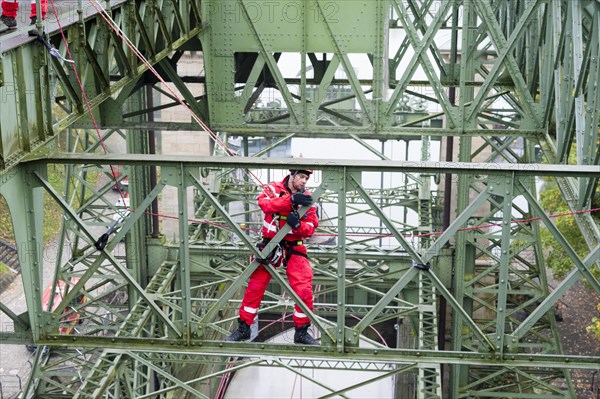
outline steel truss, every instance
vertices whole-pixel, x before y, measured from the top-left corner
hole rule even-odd
[[[314,244],[312,254],[318,284],[316,309],[312,317],[321,337],[321,348],[302,348],[301,367],[306,368],[305,358],[315,362],[337,356],[353,358],[348,367],[368,367],[370,361],[388,364],[390,373],[417,372],[423,388],[439,396],[439,387],[435,388],[442,363],[488,373],[478,381],[486,390],[499,379],[508,380],[517,366],[522,387],[533,387],[546,395],[565,395],[565,390],[550,383],[564,377],[566,368],[597,368],[597,358],[561,355],[553,328],[553,305],[559,297],[555,293],[547,298],[536,293],[544,289],[532,275],[534,269],[525,262],[524,251],[511,250],[512,262],[505,261],[489,247],[510,248],[516,243],[527,249],[532,229],[514,221],[506,223],[494,219],[502,205],[512,209],[517,197],[530,195],[529,186],[534,176],[551,175],[591,177],[599,173],[588,168],[500,165],[490,172],[486,164],[439,164],[384,161],[370,162],[335,161],[335,166],[321,167],[322,182],[315,189],[315,197],[345,198],[349,192],[364,199],[370,213],[383,222],[387,245],[378,245],[379,236],[366,245],[362,237],[360,246],[373,245],[385,254],[373,265],[368,249],[362,259],[341,263],[329,262],[330,252],[317,250],[321,244]],[[39,363],[36,372],[45,377],[37,382],[37,393],[76,392],[76,398],[123,394],[129,389],[144,395],[159,389],[151,382],[161,366],[144,358],[143,352],[158,353],[158,364],[171,364],[159,390],[166,392],[183,389],[197,394],[193,384],[223,375],[223,369],[184,381],[176,377],[184,371],[172,364],[178,352],[212,354],[222,363],[237,364],[228,357],[255,358],[249,362],[279,365],[278,355],[293,358],[299,354],[295,345],[268,344],[234,344],[222,342],[237,306],[236,295],[257,263],[244,267],[255,240],[201,183],[201,168],[228,170],[234,166],[253,169],[290,163],[284,159],[271,164],[249,158],[200,159],[154,156],[152,162],[165,177],[139,204],[131,203],[133,211],[110,237],[103,252],[94,247],[97,237],[88,226],[92,221],[108,227],[112,223],[109,211],[85,221],[66,210],[71,232],[79,237],[79,247],[73,249],[86,263],[72,258],[58,274],[63,281],[75,275],[81,279],[64,298],[63,305],[83,293],[89,299],[76,310],[85,321],[74,335],[60,334],[61,318],[44,313],[37,343],[57,348],[76,344],[78,351],[60,350],[65,360],[54,359]],[[127,260],[115,258],[114,249],[141,219],[153,200],[166,185],[178,186],[179,210],[185,204],[184,187],[192,186],[212,203],[217,215],[210,222],[229,232],[226,240],[207,240],[202,249],[215,248],[220,254],[202,253],[192,257],[195,245],[185,235],[177,247],[178,261],[162,263],[145,289],[136,284],[127,268]],[[361,172],[374,168],[390,175],[420,172],[445,171],[460,179],[478,177],[484,189],[444,232],[416,249],[395,226],[393,211],[384,213],[357,179]],[[474,317],[455,299],[441,277],[445,264],[436,261],[448,240],[461,234],[473,235],[478,230],[486,243],[476,248],[489,254],[490,265],[471,281],[469,295],[480,311],[491,313],[499,297],[504,295],[508,312],[496,312],[497,322],[488,317]],[[373,349],[360,348],[358,340],[372,326],[399,317],[418,320],[419,341],[412,346],[393,349],[372,339]],[[435,297],[424,293],[433,292],[446,300],[455,316],[464,326],[465,345],[458,351],[436,351]],[[48,157],[22,165],[33,184],[53,193],[40,172],[45,164],[57,163],[78,164],[83,161],[88,168],[100,168],[107,156]],[[276,313],[292,305],[276,288],[269,292],[261,314]],[[133,285],[130,296],[138,298],[129,311],[105,298],[120,288]],[[579,267],[569,280],[584,276],[597,284],[589,270],[599,251],[595,251],[586,259],[573,258]],[[150,156],[109,156],[114,163],[142,169]],[[552,222],[530,197],[531,210],[513,220],[529,220],[536,216],[549,226]],[[499,268],[511,284],[503,286],[489,277]],[[280,286],[285,288],[290,299],[296,299],[279,272],[272,271]],[[73,367],[70,362],[84,363],[88,376],[80,379],[81,367]],[[504,346],[497,345],[497,323],[502,327]],[[187,232],[192,222],[180,218],[180,229]],[[342,238],[338,228],[326,226],[324,230]],[[73,369],[74,377],[64,378],[68,364]],[[340,241],[336,256],[346,254]],[[58,384],[52,377],[56,372],[63,376]],[[506,173],[513,175],[512,184],[506,184]],[[340,297],[340,287],[353,295]],[[140,368],[148,371],[145,378],[138,376]],[[343,245],[354,245],[349,234]],[[183,278],[189,282],[189,288],[183,289]],[[519,312],[530,314],[525,319]],[[356,317],[358,323],[347,322]],[[209,384],[204,389],[215,389]]]
[[[40,351],[25,396],[76,397],[214,396],[224,375],[251,365],[288,368],[309,378],[304,368],[372,369],[373,379],[340,387],[315,379],[330,395],[351,396],[351,389],[394,375],[408,376],[418,398],[463,397],[565,398],[575,396],[569,369],[598,369],[600,358],[563,354],[553,309],[559,299],[582,277],[600,294],[600,284],[593,274],[599,254],[597,226],[589,211],[600,173],[598,144],[600,4],[593,1],[358,1],[285,1],[280,3],[234,0],[212,0],[195,3],[119,3],[110,9],[112,17],[142,53],[175,88],[189,107],[227,144],[232,137],[262,137],[281,143],[292,138],[341,139],[357,142],[365,151],[356,160],[263,158],[267,150],[253,154],[257,158],[223,158],[224,150],[216,145],[213,158],[148,155],[152,130],[199,130],[200,124],[154,120],[153,113],[173,104],[151,105],[150,95],[140,90],[146,84],[166,94],[165,85],[155,84],[144,66],[98,16],[85,16],[85,24],[71,25],[68,37],[80,45],[76,53],[84,89],[97,118],[86,116],[86,103],[65,64],[42,57],[32,84],[13,67],[23,51],[37,54],[31,44],[2,53],[3,88],[13,75],[18,90],[34,90],[43,99],[53,81],[53,96],[64,112],[57,123],[50,118],[50,104],[35,107],[14,97],[2,111],[2,193],[13,215],[29,312],[23,317],[1,308],[14,321],[14,331],[2,332],[4,342],[34,342],[51,347],[49,358]],[[309,244],[315,275],[315,311],[309,313],[322,345],[319,349],[269,343],[223,343],[239,304],[240,291],[257,264],[247,262],[255,247],[260,214],[253,203],[260,186],[246,171],[285,170],[292,164],[318,170],[313,192],[324,215],[316,240]],[[42,214],[38,212],[43,192],[62,208],[65,219],[54,281],[79,278],[52,314],[41,308]],[[583,259],[577,255],[536,200],[536,177],[555,178],[591,250]],[[550,292],[538,233],[542,223],[566,250],[576,268]],[[176,188],[179,240],[171,243],[151,236],[153,204],[169,188]],[[116,182],[98,177],[112,175],[114,165],[126,165],[131,186],[131,212],[115,225],[115,215],[122,211],[105,198]],[[270,270],[274,277],[260,315],[284,314],[296,299],[280,270]],[[374,147],[373,140],[423,142],[419,162]],[[203,77],[178,76],[174,67],[187,49],[203,51]],[[414,340],[398,340],[392,348],[370,331],[403,320],[414,333]],[[118,133],[126,138],[129,155],[96,155],[105,140]],[[66,152],[51,151],[64,128],[92,128],[95,122],[102,129],[101,136],[68,130]],[[57,165],[65,165],[65,192],[55,190],[46,172]],[[430,162],[429,144],[443,138],[447,162]],[[60,333],[74,311],[84,321],[72,334]],[[386,183],[374,188],[365,184],[368,172],[387,176]],[[28,109],[37,125],[25,129],[25,119],[5,117]],[[188,215],[187,189],[195,190],[195,215]],[[49,41],[65,55],[64,44],[53,34]],[[188,84],[201,84],[205,94],[194,95]],[[548,164],[535,164],[538,150]],[[99,250],[99,238],[106,232],[106,246]],[[443,373],[449,373],[449,384],[442,389]],[[82,294],[88,299],[80,305],[72,302]],[[267,254],[286,229],[262,252]],[[374,155],[381,161],[361,160]]]

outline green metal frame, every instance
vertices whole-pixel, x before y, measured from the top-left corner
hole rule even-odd
[[[600,285],[592,273],[597,266],[600,232],[589,211],[600,174],[598,143],[600,6],[597,1],[413,0],[286,0],[282,2],[234,0],[111,2],[107,14],[132,42],[132,49],[96,13],[84,14],[64,29],[85,92],[85,99],[68,65],[47,56],[43,47],[33,42],[1,51],[0,84],[7,95],[0,112],[0,191],[9,205],[19,246],[28,313],[18,316],[3,304],[0,308],[14,323],[14,331],[1,332],[2,342],[31,343],[62,349],[50,360],[39,354],[24,396],[142,397],[166,393],[207,397],[223,374],[254,365],[287,368],[311,378],[297,368],[364,368],[378,373],[364,384],[396,373],[409,376],[417,398],[462,397],[562,398],[575,396],[569,369],[597,370],[600,359],[563,353],[552,307],[583,276],[598,293]],[[287,169],[290,164],[314,168],[321,175],[313,191],[321,206],[333,212],[323,219],[318,233],[335,238],[335,245],[309,244],[315,275],[317,302],[311,316],[323,346],[315,348],[263,343],[223,343],[239,304],[239,293],[257,263],[246,264],[254,249],[261,214],[253,202],[260,187],[243,170]],[[149,75],[155,67],[193,111],[225,144],[231,136],[277,138],[279,143],[294,138],[334,138],[358,142],[365,150],[356,160],[263,158],[268,149],[252,158],[221,158],[224,149],[215,146],[212,157],[194,158],[149,155],[149,130],[205,130],[199,122],[177,123],[153,120],[152,113],[181,104]],[[53,281],[80,278],[53,313],[40,309],[41,193],[48,195],[63,209],[65,220],[60,243],[71,243],[70,253],[60,251]],[[591,250],[583,260],[576,254],[536,201],[536,176],[555,178]],[[112,233],[103,252],[95,249],[95,241],[114,224],[115,206],[105,198],[115,181],[91,183],[93,174],[112,175],[109,165],[127,165],[130,180],[132,211]],[[180,240],[172,243],[149,237],[150,206],[167,186],[177,189]],[[549,291],[537,220],[541,220],[567,252],[576,267],[554,291]],[[370,350],[359,346],[370,327],[396,320],[407,323],[418,339],[394,349],[372,339]],[[268,269],[275,277],[259,313],[280,312],[297,299],[279,270]],[[405,156],[378,151],[373,140],[423,142],[422,161],[398,162]],[[204,76],[179,76],[176,66],[184,52],[202,50]],[[458,152],[444,162],[430,162],[428,147],[433,140],[459,144]],[[441,195],[457,199],[442,211],[452,216],[448,225],[440,225],[441,197],[431,192],[431,180],[442,176],[450,182]],[[95,155],[107,138],[126,137],[128,155]],[[451,347],[440,351],[434,338],[441,327],[438,305],[447,308],[453,325],[444,331]],[[67,185],[63,194],[54,189],[45,174],[48,166],[65,165]],[[375,189],[362,185],[365,172],[378,172],[406,184],[389,184]],[[86,321],[71,336],[59,332],[68,325],[63,316],[76,311]],[[151,106],[146,85],[172,98],[171,102]],[[57,31],[50,31],[49,41],[65,57],[66,48]],[[357,386],[352,383],[337,391],[323,381],[313,381],[342,397]],[[188,215],[186,191],[195,189],[195,216]],[[148,182],[154,166],[161,176],[153,188]],[[203,94],[195,97],[188,84],[202,84]],[[361,218],[378,221],[373,228],[354,223]],[[67,151],[54,152],[64,131]],[[83,294],[88,301],[72,309],[72,300]],[[539,149],[548,165],[534,163]],[[126,290],[128,301],[110,302]],[[64,112],[52,112],[51,97]],[[153,68],[134,55],[137,48]],[[450,383],[442,388],[442,377],[447,371]],[[153,376],[160,376],[160,388],[153,387]],[[99,127],[101,132],[71,130]],[[191,376],[186,364],[197,367]],[[416,223],[405,215],[417,214]]]
[[[140,354],[151,352],[176,355],[179,351],[216,356],[265,357],[265,361],[274,356],[319,360],[350,353],[357,363],[380,361],[419,372],[423,390],[433,397],[441,395],[439,364],[444,363],[484,371],[495,370],[496,378],[507,378],[515,366],[521,368],[521,379],[528,377],[527,384],[538,382],[537,391],[553,372],[556,379],[568,368],[597,368],[596,358],[561,355],[557,349],[551,349],[552,340],[540,340],[540,328],[550,329],[554,317],[552,307],[539,296],[523,305],[539,320],[534,324],[522,324],[513,312],[498,311],[490,323],[472,317],[452,295],[438,277],[435,261],[428,272],[413,266],[431,263],[443,250],[444,244],[456,234],[472,234],[469,225],[484,211],[498,206],[497,192],[504,194],[503,207],[512,208],[517,195],[529,195],[526,187],[532,176],[553,175],[595,176],[600,172],[573,166],[538,166],[536,171],[527,164],[515,171],[514,165],[504,164],[490,171],[485,164],[454,164],[449,168],[442,164],[383,161],[335,161],[333,166],[314,166],[311,161],[240,158],[193,158],[139,155],[90,156],[59,156],[30,161],[22,166],[26,170],[55,162],[91,165],[101,165],[108,161],[129,166],[133,170],[149,163],[157,166],[165,178],[139,205],[132,203],[133,212],[92,264],[73,268],[68,271],[82,279],[63,300],[64,304],[83,291],[89,300],[77,310],[87,320],[76,336],[57,333],[57,320],[45,322],[39,332],[38,345],[71,345],[74,338],[79,348],[106,348],[91,369],[98,377],[91,374],[83,386],[77,377],[68,386],[79,397],[98,396],[114,388],[119,375],[110,370],[131,363],[145,364]],[[365,247],[362,254],[348,257],[368,264],[372,251],[379,251],[381,262],[367,270],[344,267],[337,260],[348,252],[339,243],[335,253],[318,249],[320,245],[311,245],[316,277],[322,288],[314,293],[317,299],[314,313],[309,311],[322,337],[322,347],[306,347],[300,352],[293,346],[266,343],[249,345],[222,342],[232,318],[221,318],[218,314],[235,311],[237,301],[232,301],[257,263],[241,269],[254,242],[198,179],[200,170],[256,169],[294,164],[302,161],[298,167],[318,167],[323,179],[314,192],[316,197],[353,198],[357,193],[375,218],[380,218],[385,227],[381,232],[394,239],[395,245]],[[416,251],[397,230],[396,221],[385,214],[366,192],[357,176],[369,169],[397,175],[427,170],[432,173],[451,172],[460,178],[477,176],[486,187],[438,238]],[[177,262],[165,262],[145,289],[132,282],[123,260],[117,260],[110,253],[150,206],[152,200],[167,185],[178,187],[195,186],[218,213],[209,221],[230,232],[224,239],[189,242],[184,238],[176,247]],[[357,339],[371,325],[393,318],[414,316],[420,320],[420,345],[413,348],[390,348],[375,342],[375,349],[359,348]],[[426,342],[435,331],[434,292],[444,297],[455,315],[469,330],[469,344],[456,351],[437,351],[435,342]],[[513,276],[532,272],[513,268],[510,254],[498,257],[505,280],[514,286],[500,284],[497,290],[474,285],[471,297],[476,300],[503,297],[505,302],[519,303],[509,299],[515,292],[536,291]],[[126,317],[108,321],[100,314],[119,314],[120,305],[114,309],[102,300],[106,295],[108,282],[117,287],[126,285],[135,287],[138,300]],[[371,305],[338,297],[334,313],[318,300],[326,292],[338,292],[339,288],[376,295]],[[491,242],[498,235],[500,248],[509,248],[526,234],[517,234],[510,218],[495,224],[499,230],[485,235]],[[288,307],[289,303],[276,300],[277,292],[270,292],[261,313]],[[47,377],[63,370],[65,360],[39,365],[38,372]],[[194,377],[186,382],[178,381],[176,367],[164,390],[190,389]],[[479,385],[467,384],[469,394],[495,380],[482,376]],[[573,260],[580,265],[578,276],[589,276],[588,267],[573,253]],[[42,188],[52,191],[36,171],[30,173]],[[179,218],[180,232],[188,231],[190,220]],[[279,284],[292,292],[278,272],[271,270]],[[536,341],[544,351],[539,353],[523,352],[523,348],[534,348]],[[346,325],[349,316],[359,317],[361,321],[354,326]],[[189,288],[168,282],[188,278]],[[203,375],[206,380],[218,379],[223,371]],[[546,396],[561,391],[544,384]],[[339,238],[339,225],[325,228]],[[390,212],[405,205],[401,201],[385,209]],[[86,222],[79,220],[76,230],[86,232]],[[88,244],[82,243],[82,251],[98,252]],[[234,263],[213,263],[217,259],[235,259]],[[585,262],[588,266],[597,256],[595,251]],[[43,384],[45,393],[52,394],[54,388]],[[343,245],[354,246],[350,234]],[[412,290],[418,293],[415,303],[410,300]],[[473,284],[484,283],[485,277],[478,277]],[[92,289],[91,281],[104,281]],[[76,215],[65,212],[68,218],[79,219]],[[147,383],[133,389],[149,389]],[[180,210],[186,200],[180,195]],[[204,253],[212,247],[216,254]],[[540,212],[534,206],[532,217]],[[542,213],[541,220],[551,223]],[[66,388],[64,382],[55,389]],[[134,352],[121,354],[120,349]],[[491,275],[492,267],[483,273]]]

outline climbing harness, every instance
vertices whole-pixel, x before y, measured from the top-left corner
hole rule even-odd
[[[255,260],[259,263],[264,265],[269,264],[276,268],[280,266],[283,262],[284,258],[284,251],[280,242],[265,258],[259,258],[252,255],[251,257],[251,261]],[[261,251],[265,250],[264,249],[271,240],[269,239],[265,238],[260,242],[255,245]]]
[[[285,250],[285,255],[286,253],[284,265],[287,267],[287,264],[292,255],[296,255],[301,256],[307,259],[308,259],[308,255],[295,249],[294,248],[294,247],[303,245],[303,241],[302,240],[298,240],[296,241],[282,241],[284,242]]]

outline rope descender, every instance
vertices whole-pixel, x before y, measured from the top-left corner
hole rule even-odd
[[[420,270],[426,271],[430,270],[431,265],[430,262],[426,262],[425,264],[419,263],[413,260],[412,262],[412,266]]]
[[[74,61],[67,59],[63,57],[62,56],[57,49],[52,46],[42,35],[38,30],[34,29],[31,30],[27,32],[30,37],[35,37],[38,42],[39,42],[47,48],[50,54],[56,58],[60,59],[61,61],[74,64]]]

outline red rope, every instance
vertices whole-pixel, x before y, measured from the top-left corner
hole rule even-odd
[[[95,130],[102,149],[106,155],[107,150],[103,140],[89,102],[76,68],[75,62],[70,52],[70,49],[62,26],[60,22],[60,19],[53,0],[50,1],[62,39],[64,43],[67,55],[70,61],[70,64],[72,68],[78,85]],[[112,177],[118,190],[123,203],[125,203],[124,199],[125,197],[118,182],[118,178],[114,165],[109,165]]]
[[[105,21],[139,59],[157,78],[177,100],[183,107],[189,111],[192,117],[211,137],[214,141],[218,144],[231,156],[236,156],[234,152],[227,147],[218,137],[169,86],[153,67],[133,45],[108,16],[105,10],[97,6],[93,0],[88,0]],[[105,153],[107,152],[97,124],[81,82],[62,27],[53,0],[50,0],[55,17],[69,58],[78,84],[102,148]],[[600,207],[588,210],[583,210],[550,215],[549,218],[553,218],[576,215],[600,210]],[[465,231],[474,230],[492,227],[500,227],[501,224],[491,223],[484,225],[474,226],[458,229],[458,231]],[[210,222],[201,220],[192,219],[188,219],[189,222],[194,222],[227,228],[228,224]],[[359,236],[379,238],[388,237],[394,236],[389,234],[369,235],[371,234],[345,234],[348,236]],[[118,183],[116,173],[113,165],[110,165],[112,175],[116,186],[119,190],[122,200],[123,196],[120,186]],[[434,232],[408,236],[406,237],[425,237],[444,234],[444,230],[438,232]],[[520,223],[524,223],[541,220],[539,217],[511,221],[511,224]],[[171,219],[179,219],[178,217],[148,212],[143,212],[146,214]],[[244,170],[255,179],[261,187],[265,186],[255,174],[249,169]],[[315,236],[337,236],[334,234],[315,234]],[[136,210],[130,209],[129,211],[133,212]],[[248,230],[252,230],[249,228],[242,228]]]
[[[569,216],[573,216],[579,214],[589,213],[600,210],[600,208],[594,208],[592,209],[561,213],[551,215],[547,216],[551,219],[561,217]],[[501,224],[495,223],[490,223],[484,225],[474,226],[458,229],[458,231],[466,231],[492,227],[501,227]],[[531,217],[533,218],[520,219],[511,221],[511,224],[528,223],[532,221],[538,221],[542,219],[538,217]],[[416,237],[423,237],[435,235],[441,235],[444,231],[436,232],[413,236]]]
[[[92,0],[88,0],[91,5],[95,8],[98,13],[118,36],[137,57],[153,74],[185,109],[189,112],[192,117],[210,136],[213,140],[225,150],[228,155],[236,157],[236,154],[230,149],[227,146],[194,112],[185,102],[167,83],[131,42],[122,32],[108,15],[105,10],[97,6],[97,4]],[[264,185],[256,175],[250,169],[245,169],[246,173],[252,177],[262,188]]]
[[[562,217],[573,216],[579,214],[590,213],[596,211],[600,211],[600,208],[592,208],[594,209],[576,211],[549,215],[548,217],[552,219]],[[346,233],[345,236],[350,237],[360,237],[383,238],[388,238],[395,236],[389,233],[385,234]],[[205,224],[226,229],[228,229],[229,225],[221,222],[213,222],[205,220],[188,218],[186,222],[198,223]],[[468,231],[494,227],[501,227],[502,225],[498,223],[490,223],[482,225],[466,227],[458,229],[457,231]],[[421,234],[404,236],[406,238],[428,237],[443,234],[445,231],[440,231],[436,232],[426,233]],[[533,218],[519,219],[511,221],[511,224],[529,223],[529,222],[542,220],[538,217],[531,217]],[[179,217],[149,212],[144,212],[145,215],[156,216],[167,219],[179,220]],[[325,237],[336,237],[340,234],[328,233],[316,233],[312,236]],[[260,230],[240,226],[240,229],[258,233]],[[128,210],[132,212],[136,212],[132,209]]]

